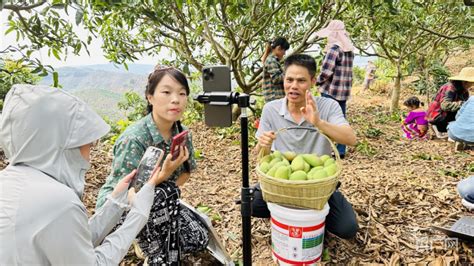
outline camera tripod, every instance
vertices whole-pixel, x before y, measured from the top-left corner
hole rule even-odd
[[[240,205],[241,203],[242,231],[243,253],[243,262],[246,266],[252,264],[251,237],[251,204],[254,190],[249,187],[249,167],[248,134],[248,117],[247,110],[250,106],[250,96],[246,94],[235,92],[205,92],[194,98],[200,103],[219,106],[237,104],[241,110],[240,120],[241,136],[242,173],[242,183]]]

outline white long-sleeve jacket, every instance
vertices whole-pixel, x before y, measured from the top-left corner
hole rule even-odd
[[[133,240],[146,223],[153,200],[154,187],[146,184],[138,193],[123,225],[111,234],[110,230],[114,227],[126,208],[126,191],[114,198],[110,197],[104,206],[89,220],[86,209],[81,201],[84,185],[84,175],[90,164],[80,155],[79,147],[96,140],[107,133],[109,129],[108,125],[81,100],[61,90],[41,86],[15,85],[7,95],[0,123],[0,146],[5,152],[10,163],[0,174],[0,265],[117,265],[123,259]]]

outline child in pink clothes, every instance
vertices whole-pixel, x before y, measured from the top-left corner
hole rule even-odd
[[[402,129],[404,133],[404,137],[405,137],[411,140],[414,139],[425,140],[429,138],[427,134],[428,130],[428,121],[425,119],[426,113],[419,105],[423,105],[417,97],[413,96],[405,100],[404,104],[410,111],[407,117],[403,120],[402,125]]]

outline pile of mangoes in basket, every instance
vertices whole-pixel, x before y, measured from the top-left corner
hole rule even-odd
[[[260,159],[258,167],[260,171],[272,177],[290,180],[313,180],[322,179],[334,175],[338,170],[338,166],[333,158],[328,155],[319,156],[315,154],[297,154],[293,152],[285,152],[275,151],[270,154],[266,155]]]

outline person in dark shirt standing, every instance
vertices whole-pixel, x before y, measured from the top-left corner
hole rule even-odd
[[[331,20],[327,27],[315,33],[318,37],[327,38],[327,44],[324,50],[326,53],[322,63],[321,70],[316,82],[322,97],[332,98],[338,102],[345,117],[346,117],[346,103],[350,96],[352,85],[352,76],[354,56],[354,47],[346,32],[344,23],[339,20]],[[337,148],[341,158],[345,158],[346,149],[345,145],[338,144]]]
[[[283,86],[283,70],[280,62],[289,48],[290,46],[289,42],[283,37],[276,37],[273,41],[268,43],[264,55],[262,56],[263,68],[263,81],[262,86],[265,102],[268,102],[285,97]]]

